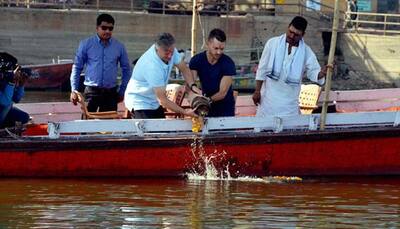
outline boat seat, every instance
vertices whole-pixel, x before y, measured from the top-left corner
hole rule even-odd
[[[78,96],[78,102],[79,102],[82,113],[82,119],[119,119],[120,117],[117,111],[113,111],[97,112],[90,112],[87,110],[87,106],[84,98],[82,94],[78,92],[76,92]]]
[[[299,105],[301,113],[302,114],[310,114],[312,113],[314,109],[318,108],[318,104],[317,106],[319,96],[321,91],[321,87],[318,85],[314,84],[310,84],[304,85],[305,84],[301,85],[301,89],[299,97]]]
[[[186,94],[185,87],[184,85],[176,84],[168,84],[166,87],[166,95],[168,99],[175,103],[179,106],[182,106],[182,103]],[[183,117],[183,115],[172,111],[167,109],[165,112],[166,117],[170,117],[175,118]]]

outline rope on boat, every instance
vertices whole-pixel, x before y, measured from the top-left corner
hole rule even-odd
[[[3,129],[6,131],[9,136],[17,140],[21,139],[21,137],[19,135],[15,134],[7,128]]]

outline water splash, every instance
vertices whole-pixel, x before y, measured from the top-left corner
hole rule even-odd
[[[211,155],[206,155],[203,145],[203,142],[201,138],[196,137],[191,145],[191,151],[195,162],[189,172],[185,174],[188,180],[195,181],[232,181],[251,182],[274,183],[286,183],[301,182],[303,178],[292,176],[277,176],[259,177],[245,176],[238,174],[233,178],[230,171],[229,164],[221,167],[217,167],[214,163],[214,161],[220,161],[224,159],[226,154],[226,151],[218,152],[215,150]]]
[[[203,175],[195,173],[186,173],[186,176],[188,180],[193,181],[229,181],[250,182],[271,183],[294,183],[303,182],[302,178],[294,176],[274,176],[262,177],[242,176],[234,177],[226,176],[222,176],[214,175],[213,172],[209,173],[206,173]],[[219,173],[214,173],[217,174]]]

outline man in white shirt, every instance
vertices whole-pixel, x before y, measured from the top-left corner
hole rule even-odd
[[[175,39],[170,33],[162,33],[157,36],[155,43],[140,57],[135,66],[125,92],[125,106],[131,111],[134,118],[139,119],[144,119],[165,118],[164,112],[164,108],[171,110],[177,113],[189,116],[195,116],[193,109],[184,109],[168,99],[166,95],[166,86],[172,69],[175,65],[181,71],[186,82],[195,93],[201,93],[195,84],[193,77],[189,69],[180,56],[175,46]]]
[[[256,116],[262,116],[271,115],[275,116],[292,115],[300,114],[298,99],[300,93],[302,78],[306,77],[310,80],[320,85],[324,84],[324,77],[326,76],[327,66],[324,66],[322,70],[315,55],[309,46],[305,44],[303,38],[307,25],[307,21],[303,17],[295,16],[289,25],[286,34],[269,39],[264,48],[260,61],[256,75],[256,88],[253,97],[253,101],[258,107]]]

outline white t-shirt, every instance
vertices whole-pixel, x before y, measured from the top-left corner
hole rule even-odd
[[[174,65],[179,64],[181,60],[181,58],[176,48],[175,49],[172,57],[168,64],[164,63],[157,54],[155,45],[152,45],[139,59],[134,68],[125,93],[125,106],[131,111],[132,109],[137,110],[156,110],[160,105],[155,95],[154,88],[159,87],[165,87],[168,83],[169,76]]]

